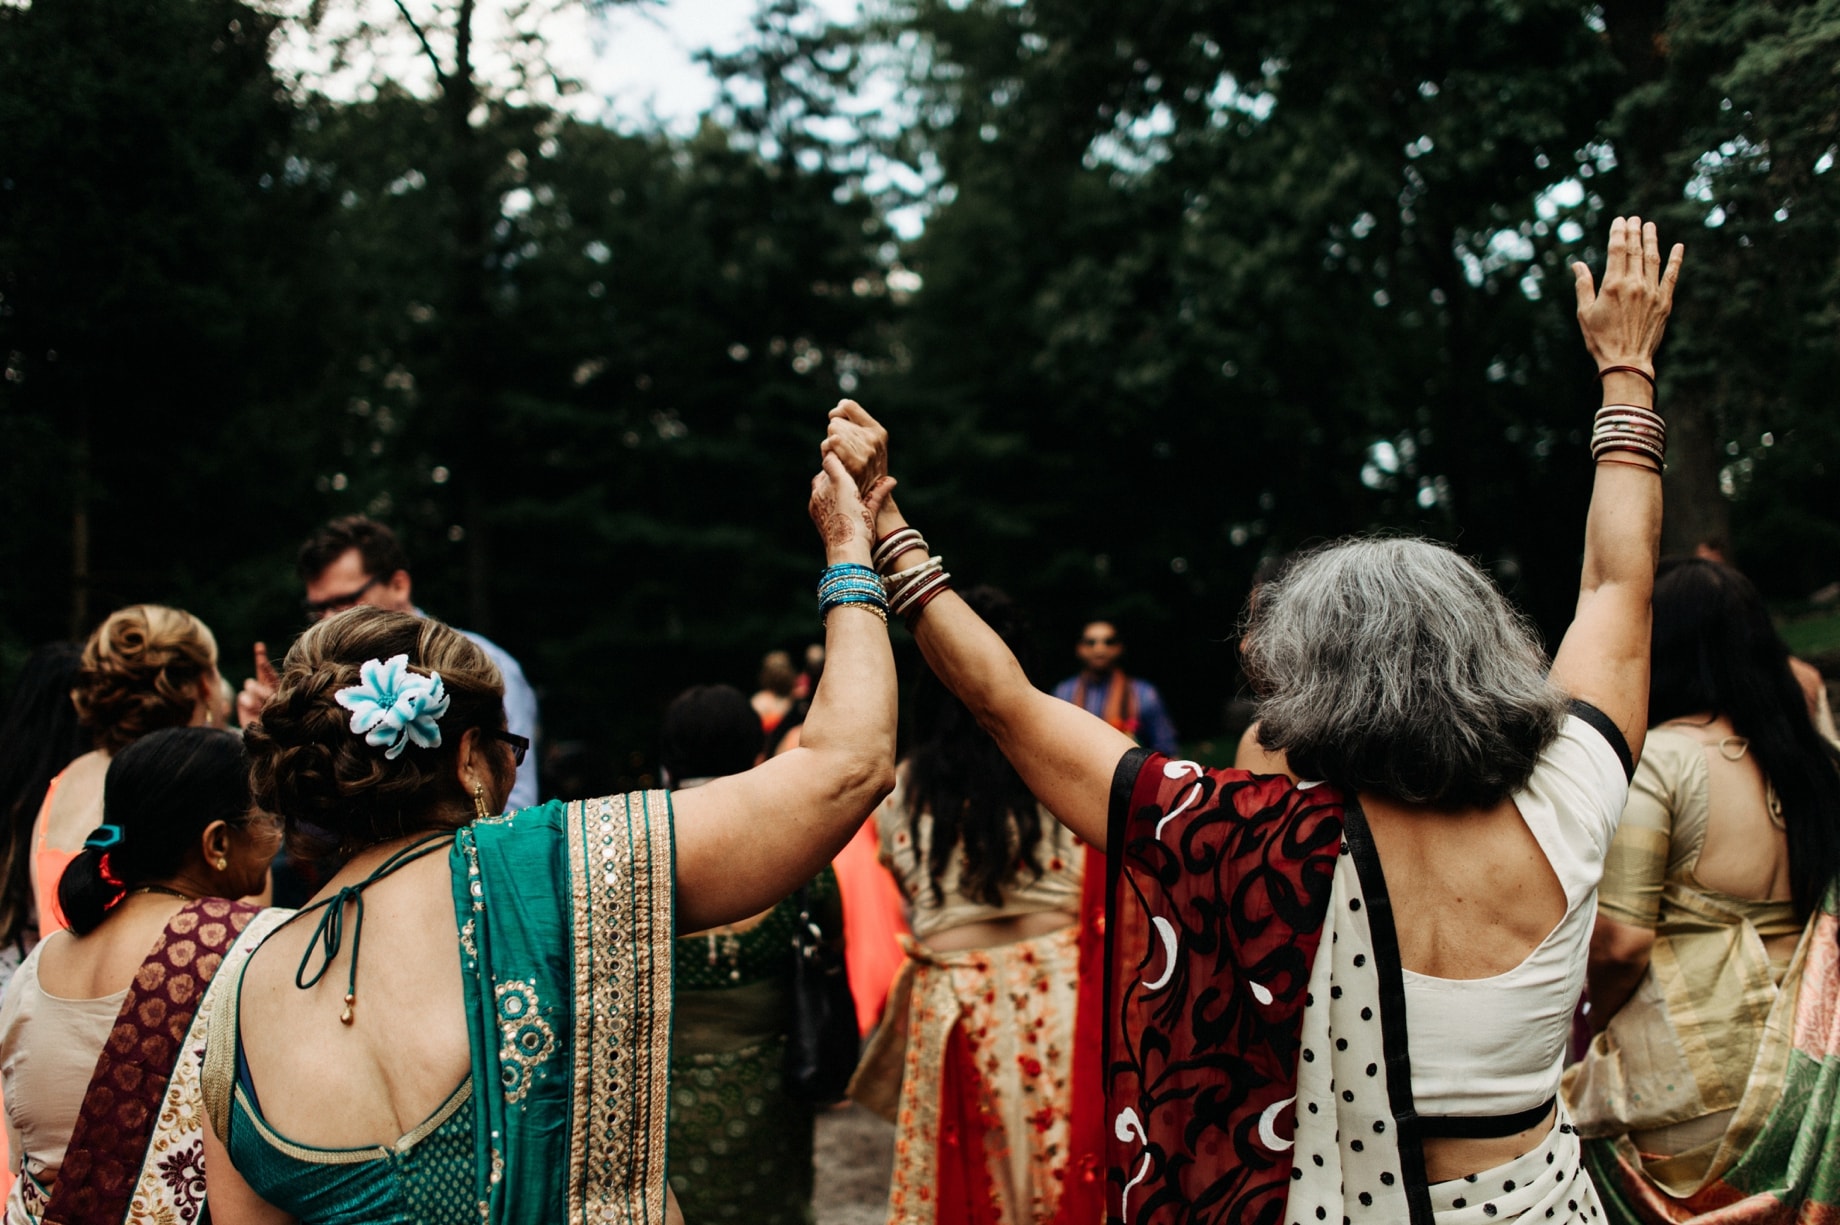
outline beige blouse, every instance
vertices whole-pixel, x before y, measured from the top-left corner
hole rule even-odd
[[[1597,904],[1601,916],[1656,932],[1647,973],[1566,1079],[1566,1097],[1579,1130],[1588,1138],[1629,1136],[1643,1155],[1643,1169],[1668,1195],[1689,1196],[1727,1169],[1750,1137],[1740,1107],[1761,1092],[1781,1086],[1758,1061],[1766,1022],[1795,983],[1785,980],[1786,964],[1771,962],[1764,940],[1801,931],[1792,902],[1743,899],[1704,887],[1695,875],[1709,820],[1709,774],[1705,747],[1691,735],[1665,728],[1650,729],[1621,822],[1608,855]]]
[[[910,829],[906,773],[903,769],[893,793],[876,812],[882,857],[912,904],[911,926],[915,937],[923,941],[940,932],[969,924],[1052,911],[1079,914],[1085,846],[1044,807],[1040,809],[1042,836],[1035,853],[1043,875],[1034,879],[1026,869],[1004,893],[1003,905],[995,906],[964,896],[960,889],[962,857],[954,857],[940,883],[941,898],[936,901],[927,865],[931,826],[931,814],[922,813],[917,824]]]
[[[0,1010],[0,1082],[3,1086],[6,1122],[15,1165],[42,1182],[54,1177],[61,1164],[95,1066],[124,1002],[127,990],[92,999],[67,999],[49,994],[40,987],[36,968],[49,939],[36,945],[15,974]]]

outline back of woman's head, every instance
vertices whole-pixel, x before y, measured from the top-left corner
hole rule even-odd
[[[1546,679],[1546,661],[1534,632],[1479,568],[1444,545],[1416,539],[1364,538],[1336,542],[1304,555],[1259,588],[1249,611],[1242,641],[1242,662],[1260,697],[1260,744],[1285,753],[1294,773],[1398,801],[1449,810],[1492,806],[1523,787],[1564,718],[1565,699]]]
[[[783,697],[790,696],[798,675],[789,652],[782,650],[774,650],[767,653],[763,658],[758,677],[758,689]]]
[[[497,668],[477,645],[439,620],[361,606],[319,622],[300,636],[282,662],[276,691],[246,735],[256,805],[283,818],[292,853],[309,860],[339,859],[373,844],[410,833],[463,823],[472,809],[472,798],[459,780],[456,759],[466,730],[504,728],[503,683]],[[338,691],[360,687],[366,662],[386,663],[397,656],[406,656],[406,678],[439,676],[449,705],[434,722],[440,743],[427,748],[405,737],[394,753],[352,730],[354,712],[339,704]]]
[[[71,695],[84,726],[91,730],[97,746],[111,754],[152,730],[189,724],[202,698],[202,684],[217,668],[217,643],[205,623],[183,610],[144,603],[115,611],[93,632],[83,649],[79,679]]]
[[[7,825],[0,851],[5,857],[0,880],[0,945],[14,942],[30,915],[30,843],[32,827],[51,780],[75,757],[88,750],[90,737],[80,723],[70,694],[79,676],[81,649],[76,643],[56,642],[39,647],[28,657],[0,720],[0,817]]]
[[[935,903],[943,901],[942,881],[956,856],[959,861],[959,892],[967,899],[1000,906],[1004,890],[1026,872],[1038,879],[1042,871],[1039,855],[1043,826],[1037,799],[963,703],[923,663],[913,687],[915,742],[908,761],[910,835],[918,847],[922,814],[931,817],[930,841],[924,842]],[[1018,606],[997,588],[980,586],[964,592],[962,597],[1003,640],[1027,672],[1030,662],[1027,621]]]
[[[701,685],[682,691],[666,709],[661,732],[660,762],[675,787],[688,780],[716,778],[739,773],[751,768],[760,756],[764,741],[761,721],[747,697],[731,685]]]
[[[157,730],[128,745],[110,761],[104,785],[103,827],[94,833],[66,870],[59,883],[58,901],[72,930],[80,935],[96,929],[112,906],[134,887],[175,876],[192,857],[203,857],[201,836],[214,821],[241,826],[252,810],[248,766],[240,738],[231,732],[199,726]]]
[[[1778,793],[1788,842],[1792,890],[1799,912],[1809,914],[1840,870],[1840,754],[1815,731],[1803,692],[1790,669],[1788,648],[1777,632],[1760,593],[1746,577],[1728,565],[1698,558],[1669,558],[1658,567],[1653,603],[1653,635],[1649,722],[1652,727],[1675,719],[1726,716],[1737,734],[1750,740],[1750,751]]]

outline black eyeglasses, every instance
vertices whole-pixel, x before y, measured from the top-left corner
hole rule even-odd
[[[318,622],[334,614],[356,606],[371,589],[379,584],[380,580],[373,577],[361,587],[349,593],[329,597],[316,601],[303,601],[301,607],[307,619],[311,622]]]
[[[481,728],[481,732],[486,736],[501,741],[511,747],[515,766],[522,766],[532,742],[525,736],[502,730]]]

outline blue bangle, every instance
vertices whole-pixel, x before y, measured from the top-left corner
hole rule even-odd
[[[817,594],[821,601],[832,595],[853,592],[873,593],[886,596],[886,587],[879,582],[868,582],[858,579],[849,579],[830,582],[820,587]]]

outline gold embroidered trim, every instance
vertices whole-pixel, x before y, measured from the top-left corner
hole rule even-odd
[[[193,1033],[204,1035],[204,1050],[199,1076],[201,1098],[208,1122],[220,1140],[226,1142],[231,1095],[235,1080],[235,1049],[242,975],[248,959],[272,931],[293,916],[293,910],[270,908],[255,915],[226,955],[194,1018]],[[168,1089],[168,1102],[173,1101],[183,1085],[190,1082],[188,1061],[181,1060]]]
[[[576,1004],[568,1193],[570,1219],[633,1225],[656,1225],[665,1219],[665,1159],[671,984],[671,954],[674,931],[671,812],[668,794],[659,790],[570,804],[566,816],[574,918],[572,936]]]

